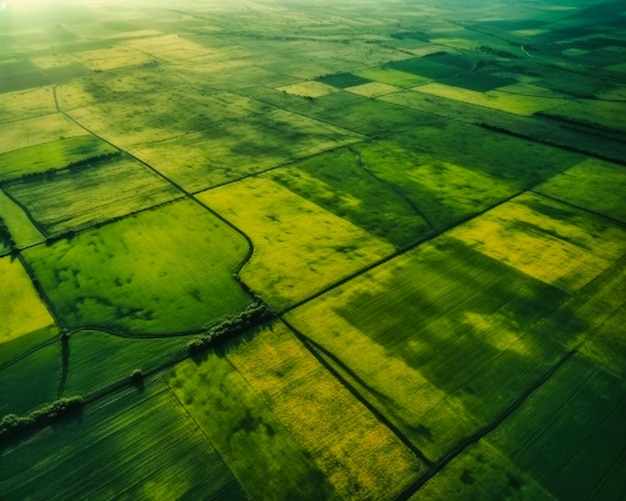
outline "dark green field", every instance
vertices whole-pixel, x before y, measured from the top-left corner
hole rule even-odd
[[[541,500],[620,501],[626,497],[626,138],[626,6],[617,0],[445,1],[222,0],[193,2],[8,0],[0,3],[0,500],[345,500],[398,501]]]

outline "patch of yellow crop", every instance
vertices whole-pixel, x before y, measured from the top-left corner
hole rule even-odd
[[[198,197],[247,234],[252,239],[254,246],[253,256],[240,273],[245,283],[275,307],[282,308],[306,298],[342,278],[394,252],[393,246],[297,195],[273,181],[263,178],[249,178],[242,181],[202,193]]]
[[[5,124],[0,124],[0,153],[58,140],[59,139],[84,135],[88,135],[87,131],[83,129],[61,114],[52,114],[48,115]]]
[[[276,90],[285,92],[289,94],[305,97],[316,98],[336,91],[333,87],[317,81],[306,81],[277,88]]]
[[[53,55],[45,56],[34,58],[31,61],[42,69],[52,69],[67,66],[73,64],[75,61],[70,55],[66,54],[57,54]]]
[[[311,452],[320,469],[335,487],[340,496],[347,499],[380,499],[401,492],[419,473],[424,471],[424,467],[388,428],[384,425],[326,370],[281,323],[261,332],[248,342],[229,352],[227,356],[256,392],[260,394],[283,424],[292,430],[306,449]]]
[[[388,84],[376,82],[369,82],[367,83],[347,88],[343,90],[366,97],[376,97],[388,94],[399,90],[398,88]]]
[[[54,114],[56,110],[51,87],[47,86],[29,90],[3,93],[0,102],[0,124],[4,122],[13,122],[35,116]]]
[[[420,92],[489,108],[497,109],[503,111],[524,116],[529,116],[539,111],[546,110],[560,104],[556,100],[539,97],[519,96],[505,93],[498,90],[487,91],[483,93],[475,91],[438,83],[430,83],[413,88],[412,90]]]
[[[0,258],[0,275],[2,282],[0,289],[0,345],[39,329],[52,325],[55,322],[39,297],[28,275],[18,260],[13,260],[9,257]]]
[[[216,51],[207,48],[197,43],[188,40],[178,35],[172,34],[158,37],[140,38],[126,41],[125,45],[139,50],[160,59],[175,63],[181,60],[186,60],[212,54]]]
[[[124,46],[115,46],[111,48],[94,50],[74,53],[72,57],[74,61],[92,70],[104,71],[123,67],[140,65],[149,62],[152,58],[141,52]]]
[[[501,261],[533,277],[572,293],[578,291],[626,252],[626,231],[616,226],[607,224],[592,216],[559,203],[534,194],[524,194],[450,231],[448,235],[458,239],[485,254]],[[549,212],[557,212],[558,216],[548,216]],[[544,206],[544,212],[538,212]]]

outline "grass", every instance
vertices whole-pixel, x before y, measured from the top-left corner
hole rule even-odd
[[[626,252],[626,232],[619,226],[580,210],[538,195],[529,193],[520,196],[451,231],[448,235],[459,239],[485,254],[499,260],[536,278],[570,292],[578,291],[602,272]]]
[[[626,207],[623,203],[623,194],[626,189],[626,174],[623,167],[594,159],[589,159],[574,166],[560,174],[553,177],[534,190],[539,192],[594,212],[626,223]]]
[[[419,447],[434,461],[463,437],[492,420],[544,371],[565,350],[547,337],[532,332],[533,325],[556,309],[566,297],[562,292],[532,279],[447,238],[441,237],[391,261],[300,307],[287,315],[288,320],[323,347],[341,362],[361,391]]]
[[[0,346],[13,341],[32,332],[43,329],[54,324],[54,320],[38,295],[29,276],[24,269],[20,261],[4,256],[0,261],[0,273],[3,285],[0,289],[0,316],[2,320],[0,324]]]
[[[388,241],[398,247],[403,247],[427,236],[429,232],[428,225],[403,196],[395,191],[394,187],[371,175],[360,163],[358,152],[353,149],[341,149],[313,157],[290,166],[273,171],[269,176],[302,197],[306,198],[371,233]]]
[[[411,88],[430,81],[429,79],[416,75],[402,71],[396,70],[383,66],[384,67],[373,68],[369,68],[357,71],[355,74],[374,81],[393,86],[403,88]]]
[[[346,130],[283,110],[276,110],[259,117],[254,117],[244,120],[233,120],[222,124],[220,128],[206,133],[191,134],[179,139],[136,148],[132,152],[188,190],[195,192],[257,172],[357,141],[361,137]]]
[[[0,163],[5,167],[0,174],[0,182],[30,174],[44,172],[52,169],[62,169],[70,164],[104,154],[115,153],[117,149],[93,136],[77,136],[8,152],[0,155]]]
[[[0,124],[0,154],[15,150],[72,137],[89,135],[86,131],[61,114],[52,114],[39,117],[25,119],[10,123]]]
[[[289,93],[297,96],[315,98],[319,97],[334,91],[336,90],[329,85],[320,82],[312,81],[306,81],[277,88],[277,90]]]
[[[16,117],[23,119],[31,118],[36,116],[52,114],[56,112],[52,91],[50,87],[41,87],[37,88],[20,91],[3,93],[3,98],[0,104],[0,123],[10,122],[14,121]]]
[[[49,246],[40,246],[23,252],[64,323],[73,328],[97,327],[141,335],[145,333],[178,333],[202,328],[246,306],[251,301],[231,275],[246,255],[247,247],[245,239],[202,207],[190,201],[181,201],[135,215],[98,229],[89,230],[74,237],[72,241],[60,240]]]
[[[368,83],[356,86],[346,88],[345,90],[352,93],[366,97],[377,97],[388,94],[394,92],[398,90],[398,88],[388,84],[377,82],[368,82]]]
[[[558,499],[590,499],[593,495],[600,499],[615,499],[622,495],[621,487],[626,467],[623,456],[624,428],[620,424],[623,420],[625,405],[622,380],[613,376],[578,355],[564,366],[526,402],[522,409],[513,415],[493,433],[489,441],[509,457],[512,462],[529,473]]]
[[[15,243],[18,248],[22,248],[43,242],[46,237],[35,227],[22,208],[6,195],[4,191],[0,188],[0,213],[5,224]]]
[[[426,79],[438,79],[452,76],[459,73],[459,69],[449,65],[436,62],[427,57],[419,57],[411,59],[391,62],[385,66],[387,67],[396,70],[416,75]]]
[[[341,278],[393,252],[393,247],[349,222],[340,218],[266,178],[250,178],[242,181],[202,193],[198,198],[217,211],[251,237],[255,247],[253,255],[243,268],[240,275],[243,281],[273,307],[283,308],[306,298]]]
[[[117,498],[148,499],[198,498],[209,499],[246,499],[244,492],[193,422],[165,388],[148,384],[141,396],[133,389],[87,408],[78,419],[66,421],[5,452],[4,474],[0,482],[0,489],[7,497],[25,499],[30,497],[75,499],[85,497],[94,499]]]
[[[43,229],[48,236],[84,228],[171,200],[181,196],[179,191],[143,165],[132,159],[121,157],[75,170],[70,169],[47,174],[42,178],[11,181],[4,189],[27,210]]]

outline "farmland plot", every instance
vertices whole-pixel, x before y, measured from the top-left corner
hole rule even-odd
[[[393,252],[394,247],[347,221],[340,218],[266,178],[248,178],[248,179],[199,194],[197,197],[249,235],[255,247],[253,255],[243,268],[240,275],[242,280],[273,307],[283,308],[306,298],[327,286]]]
[[[0,153],[24,148],[54,141],[65,138],[89,135],[86,131],[61,114],[52,114],[39,117],[26,119],[10,123],[0,124]]]
[[[553,177],[535,189],[536,191],[588,210],[626,223],[626,206],[623,202],[623,196],[626,191],[626,172],[622,166],[593,159],[589,159],[574,166],[560,174]]]
[[[142,395],[130,390],[86,409],[79,418],[40,433],[30,440],[22,443],[3,454],[3,470],[6,474],[0,480],[0,489],[6,496],[17,499],[35,498],[96,499],[119,498],[146,499],[247,499],[238,483],[192,421],[166,388],[148,383]]]
[[[2,99],[0,102],[0,123],[13,122],[39,116],[52,114],[56,112],[51,87],[40,87],[32,90],[19,91],[2,94]]]
[[[537,321],[550,314],[564,298],[564,293],[529,278],[448,239],[441,237],[432,244],[424,244],[407,255],[397,258],[306,304],[287,314],[288,320],[319,345],[352,377],[360,390],[394,422],[431,458],[437,458],[462,437],[493,418],[551,364],[563,349],[544,336],[534,334],[529,330]]]
[[[202,133],[192,134],[169,141],[133,148],[133,153],[188,190],[195,192],[257,172],[358,141],[360,136],[337,127],[281,110],[275,110],[262,116],[224,122]]]
[[[94,224],[110,220],[181,197],[181,192],[140,163],[127,157],[118,157],[96,162],[92,165],[86,164],[74,169],[66,169],[44,174],[42,177],[19,179],[6,184],[5,191],[20,204],[42,228],[47,235],[53,235],[88,227]]]
[[[448,235],[459,239],[486,254],[545,282],[572,293],[581,289],[626,252],[626,231],[621,227],[581,210],[535,194],[529,193],[520,196],[452,230]]]
[[[3,221],[6,228],[7,238],[10,236],[14,242],[17,248],[21,248],[37,244],[44,241],[45,237],[29,218],[24,209],[17,204],[0,189],[0,217]],[[8,240],[5,240],[5,245],[8,245]]]
[[[422,216],[417,213],[408,200],[391,185],[373,175],[363,167],[359,159],[358,149],[354,148],[341,149],[313,157],[284,168],[278,169],[269,173],[269,177],[285,186],[295,193],[313,202],[375,235],[388,241],[398,247],[402,247],[427,237],[430,233],[430,229]]]
[[[624,394],[624,382],[580,356],[576,356],[560,368],[524,405],[520,410],[505,421],[489,438],[489,442],[506,454],[514,463],[528,472],[558,499],[617,499],[622,495],[626,463],[623,452],[623,445],[626,438],[623,422],[626,405]]]
[[[180,201],[128,217],[113,224],[83,232],[70,240],[60,240],[49,246],[39,246],[23,252],[62,320],[72,328],[96,327],[140,335],[144,333],[176,333],[201,329],[246,306],[250,301],[232,275],[248,251],[245,239],[215,216],[191,201]]]
[[[189,362],[181,366],[186,376],[173,381],[175,390],[192,414],[197,417],[218,449],[229,458],[227,462],[253,492],[274,499],[316,497],[315,489],[327,499],[387,499],[407,485],[423,468],[397,438],[328,373],[281,323],[263,329],[242,342],[232,346],[222,355],[210,354],[208,359],[197,369]],[[275,459],[251,465],[245,454],[236,454],[238,447],[252,446],[251,441],[255,441],[260,455],[273,454]],[[238,386],[242,402],[235,402],[223,388]],[[198,387],[198,378],[205,392],[201,397],[191,390]],[[226,408],[231,416],[219,417],[218,409]],[[226,370],[229,375],[215,378]],[[264,468],[276,469],[272,474]],[[283,469],[280,464],[291,465]]]
[[[27,175],[65,168],[70,164],[83,161],[93,157],[117,152],[117,149],[93,136],[83,135],[46,143],[11,151],[0,155],[0,182]]]

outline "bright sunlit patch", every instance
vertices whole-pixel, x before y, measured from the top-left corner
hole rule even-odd
[[[0,11],[2,11],[6,10],[7,6],[8,6],[8,2],[4,2],[0,3]]]

